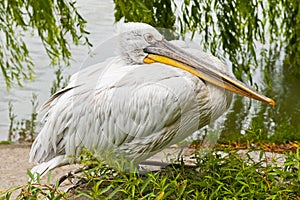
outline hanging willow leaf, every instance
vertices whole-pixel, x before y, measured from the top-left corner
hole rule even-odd
[[[31,80],[34,74],[33,67],[33,63],[31,57],[24,39],[25,32],[29,32],[31,34],[37,34],[45,48],[52,64],[60,64],[61,61],[68,65],[71,55],[69,43],[91,45],[87,37],[88,33],[85,29],[86,22],[78,12],[75,6],[75,2],[62,0],[40,0],[36,1],[32,0],[25,1],[21,0],[2,0],[0,3],[0,45],[1,49],[0,56],[0,65],[3,77],[5,78],[7,88],[10,88],[14,80],[21,86],[23,80]],[[66,40],[67,36],[71,36],[71,41]]]

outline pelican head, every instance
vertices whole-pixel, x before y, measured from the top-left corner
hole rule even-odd
[[[195,56],[176,46],[164,39],[162,35],[153,27],[147,24],[139,23],[126,23],[122,28],[120,43],[122,52],[121,53],[129,64],[149,64],[157,62],[176,67],[189,72],[203,80],[204,80],[214,85],[235,93],[244,96],[267,103],[273,106],[275,105],[275,101],[261,94],[243,83],[223,70],[216,67],[216,63],[203,59],[203,56]]]
[[[147,24],[141,23],[134,23],[131,22],[123,24],[122,25],[119,29],[118,40],[120,47],[118,50],[122,50],[119,52],[123,57],[127,64],[145,64],[144,59],[148,54],[149,53],[144,52],[144,48],[146,48],[153,43],[151,43],[151,40],[156,41],[162,41],[163,37],[156,29],[151,26]]]

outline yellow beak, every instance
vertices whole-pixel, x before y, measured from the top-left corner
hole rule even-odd
[[[144,49],[144,52],[149,54],[144,58],[144,63],[149,63],[158,62],[179,68],[189,72],[198,77],[217,86],[240,95],[244,96],[267,103],[273,106],[275,105],[275,101],[259,93],[253,89],[247,86],[235,78],[213,66],[213,63],[209,63],[199,59],[194,56],[189,54],[166,41],[167,40],[162,40],[155,43]]]

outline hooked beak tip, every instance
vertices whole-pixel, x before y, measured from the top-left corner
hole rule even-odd
[[[270,99],[269,104],[273,106],[275,106],[275,101],[272,99]]]

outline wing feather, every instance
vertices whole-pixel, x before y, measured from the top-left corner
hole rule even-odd
[[[94,73],[76,74],[67,88],[53,95],[46,103],[47,112],[44,126],[34,143],[30,153],[30,160],[39,163],[48,162],[48,169],[50,164],[48,161],[58,156],[75,156],[81,153],[83,147],[98,152],[105,158],[107,152],[113,158],[124,157],[128,160],[138,163],[149,157],[165,147],[183,139],[199,129],[201,113],[200,105],[209,107],[206,86],[203,81],[184,71],[166,65],[160,64],[129,66],[124,66],[120,69],[118,68],[122,63],[113,63],[103,69],[98,66],[93,66],[99,70],[93,69]],[[197,102],[201,99],[202,103]],[[69,161],[75,160],[70,158]]]

